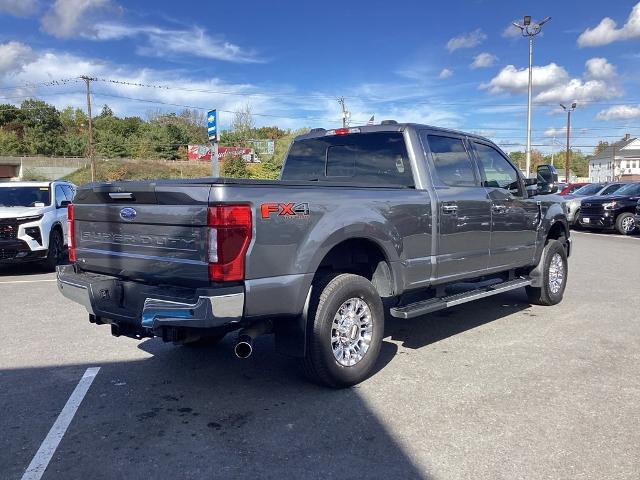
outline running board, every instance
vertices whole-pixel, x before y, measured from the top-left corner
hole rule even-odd
[[[413,318],[461,304],[531,285],[532,279],[518,278],[518,279],[507,281],[486,287],[480,288],[465,292],[444,297],[436,298],[420,301],[401,307],[391,308],[390,312],[393,317],[405,319]]]

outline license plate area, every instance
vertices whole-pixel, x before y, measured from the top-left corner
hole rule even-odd
[[[587,218],[582,218],[582,223],[588,224],[592,223],[591,222],[590,218],[586,217]]]

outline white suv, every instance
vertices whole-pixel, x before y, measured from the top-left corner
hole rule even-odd
[[[0,264],[30,261],[39,261],[49,269],[53,270],[63,255],[67,240],[67,205],[72,201],[77,189],[72,183],[61,181],[51,182],[0,182]]]

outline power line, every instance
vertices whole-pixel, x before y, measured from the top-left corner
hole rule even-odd
[[[102,92],[94,92],[94,95],[100,97],[100,96],[105,97],[118,98],[147,103],[154,104],[171,106],[197,110],[207,111],[211,108],[167,102],[158,100],[144,99],[118,95],[109,94]],[[252,113],[250,115],[263,117],[289,119],[314,120],[326,121],[331,119],[328,117],[298,116],[257,113]],[[241,112],[229,110],[218,109],[217,111],[220,112],[235,114]],[[358,122],[364,123],[365,121],[358,120]]]

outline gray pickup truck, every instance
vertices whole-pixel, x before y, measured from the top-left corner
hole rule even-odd
[[[567,281],[570,234],[563,205],[552,195],[557,175],[551,166],[539,167],[537,181],[526,179],[497,146],[485,138],[452,130],[386,121],[380,125],[332,130],[316,129],[293,140],[278,181],[213,178],[168,181],[97,183],[80,188],[69,212],[71,265],[59,267],[57,277],[61,294],[87,307],[90,322],[111,325],[111,334],[139,338],[158,336],[175,343],[215,343],[230,331],[239,330],[234,352],[240,357],[250,356],[255,336],[272,332],[279,352],[301,358],[311,380],[333,387],[351,386],[370,376],[379,353],[384,332],[385,316],[407,319],[517,288],[526,288],[531,303],[552,305],[561,301]],[[526,189],[536,183],[535,197]]]

